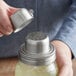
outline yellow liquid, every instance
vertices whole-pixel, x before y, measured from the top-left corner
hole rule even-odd
[[[48,66],[34,66],[25,64],[21,62],[19,62],[16,67],[15,72],[15,76],[57,76],[57,69],[55,64],[52,64]]]

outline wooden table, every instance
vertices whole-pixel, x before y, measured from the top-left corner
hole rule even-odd
[[[15,68],[16,64],[18,61],[17,57],[15,58],[10,58],[0,59],[0,76],[16,76],[14,75],[15,71]]]
[[[0,76],[14,76],[16,63],[18,62],[18,59],[16,58],[8,58],[4,59],[0,59]],[[73,62],[73,66],[74,76],[76,76],[76,59],[74,59]]]

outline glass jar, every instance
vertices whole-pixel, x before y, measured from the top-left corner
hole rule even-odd
[[[26,38],[25,42],[21,47],[20,51],[19,52],[19,61],[16,66],[15,72],[15,76],[57,76],[58,70],[57,65],[55,59],[56,61],[56,57],[55,50],[54,46],[50,44],[49,39],[49,37],[43,33],[39,32],[32,32],[34,33],[30,33]]]

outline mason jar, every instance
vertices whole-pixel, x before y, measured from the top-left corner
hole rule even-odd
[[[28,34],[25,40],[25,43],[21,45],[21,48],[19,52],[19,61],[16,66],[15,72],[15,76],[57,76],[58,72],[58,70],[56,62],[56,52],[55,54],[56,50],[52,44],[50,44],[50,41],[48,35],[45,34],[41,32],[33,32],[29,34]]]

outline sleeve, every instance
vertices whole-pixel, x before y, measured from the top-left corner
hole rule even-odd
[[[62,26],[55,37],[54,40],[59,40],[63,42],[68,45],[71,49],[74,56],[75,58],[76,56],[76,0],[73,0],[72,5],[71,5],[66,17],[65,18],[63,22]]]

